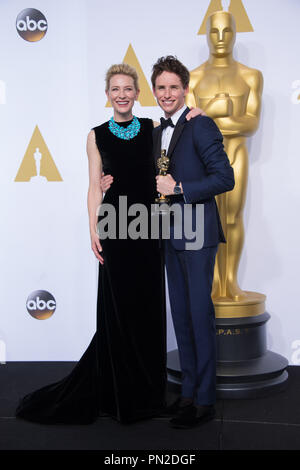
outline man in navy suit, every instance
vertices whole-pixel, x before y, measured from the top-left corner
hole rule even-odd
[[[161,126],[155,128],[153,134],[155,158],[161,157],[161,149],[165,149],[170,160],[169,170],[167,176],[157,176],[157,192],[168,196],[184,208],[187,203],[191,205],[195,224],[196,205],[204,204],[204,235],[203,246],[198,249],[189,249],[184,235],[179,239],[174,236],[174,228],[170,230],[170,239],[164,240],[165,255],[171,311],[177,342],[182,375],[182,385],[181,396],[171,408],[176,414],[170,421],[171,426],[183,428],[195,426],[214,417],[216,396],[216,340],[214,308],[211,295],[215,258],[219,242],[225,242],[218,211],[214,196],[234,189],[234,173],[223,147],[221,133],[212,119],[206,116],[198,116],[188,121],[184,118],[190,109],[185,106],[185,97],[188,92],[189,72],[185,66],[173,56],[167,56],[159,59],[153,67],[152,80],[153,92],[159,105],[164,112],[166,119],[161,118]]]

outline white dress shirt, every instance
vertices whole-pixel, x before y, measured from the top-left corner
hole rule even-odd
[[[171,139],[174,131],[174,127],[169,126],[162,131],[161,146],[161,150],[165,149],[166,151],[167,156],[168,154],[168,150]],[[175,112],[171,117],[173,123],[175,127],[181,115],[187,107],[184,103],[182,108]]]
[[[169,126],[162,131],[161,144],[161,150],[165,149],[166,151],[166,155],[168,155],[168,150],[170,143],[174,130],[175,127],[180,117],[187,107],[185,104],[178,111],[171,116],[171,119],[174,125],[174,127]],[[182,194],[183,192],[184,193],[181,183],[180,184],[180,185],[182,189]],[[183,196],[184,200],[186,199],[183,193]]]

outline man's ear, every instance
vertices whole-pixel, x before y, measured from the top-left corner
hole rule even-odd
[[[186,96],[189,92],[189,84],[184,90],[184,96]]]

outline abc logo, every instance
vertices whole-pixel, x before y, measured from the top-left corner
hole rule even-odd
[[[30,8],[27,8],[20,12],[17,18],[16,23],[16,28],[19,34],[24,40],[32,42],[38,41],[42,39],[45,35],[47,31],[48,26],[47,21],[44,15],[38,10]]]
[[[49,292],[42,290],[38,290],[31,293],[28,297],[26,302],[26,306],[27,310],[31,316],[37,319],[41,320],[45,320],[52,316],[56,308],[56,302],[54,297]]]

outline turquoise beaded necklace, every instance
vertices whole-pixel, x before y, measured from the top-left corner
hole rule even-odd
[[[136,116],[134,116],[131,124],[126,127],[123,127],[119,125],[115,122],[113,116],[109,121],[109,130],[117,137],[124,140],[129,140],[133,138],[140,132],[140,128],[141,126],[139,121]]]

